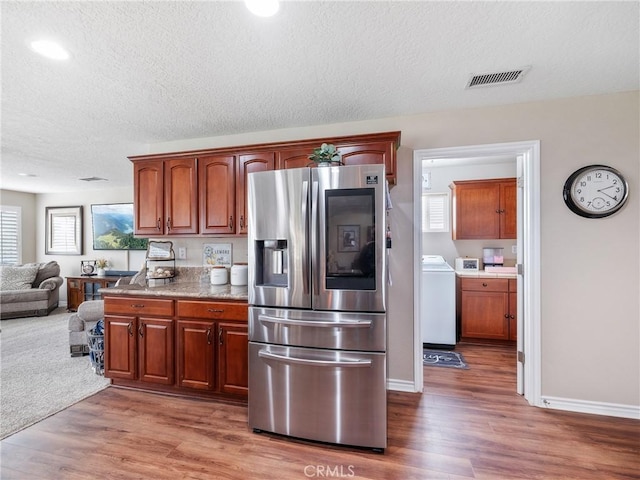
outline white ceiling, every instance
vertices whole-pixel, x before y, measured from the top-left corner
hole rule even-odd
[[[1,1],[2,153],[0,188],[39,193],[131,186],[132,168],[126,156],[146,152],[150,143],[361,120],[451,109],[515,103],[640,89],[639,2],[625,2],[344,2],[284,2],[276,16],[268,19],[252,16],[240,1],[209,2],[49,2]],[[519,84],[464,90],[470,74],[502,71],[531,65],[531,69]],[[58,39],[72,54],[67,62],[50,61],[31,52],[27,42],[42,36]],[[108,182],[81,182],[79,177],[107,177]],[[33,174],[37,177],[21,177],[18,173]]]

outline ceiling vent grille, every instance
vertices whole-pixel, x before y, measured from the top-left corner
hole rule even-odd
[[[99,177],[97,177],[93,176],[95,177],[80,178],[79,180],[88,182],[101,181],[108,181],[107,179]]]
[[[477,74],[473,74],[470,78],[465,88],[476,88],[480,87],[498,85],[516,83],[520,82],[526,73],[530,70],[530,66],[520,68],[508,71],[491,73]]]

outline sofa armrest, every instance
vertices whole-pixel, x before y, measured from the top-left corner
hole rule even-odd
[[[48,289],[53,291],[54,290],[58,289],[63,283],[63,278],[59,276],[55,276],[44,280],[38,287],[40,289]]]

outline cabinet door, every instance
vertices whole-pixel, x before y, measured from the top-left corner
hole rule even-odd
[[[385,174],[390,184],[395,183],[396,170],[395,153],[395,148],[393,142],[373,142],[360,145],[344,146],[337,145],[342,156],[342,161],[344,165],[381,164],[385,165]]]
[[[198,157],[198,173],[199,179],[198,183],[200,202],[200,233],[223,234],[232,234],[236,231],[235,204],[235,156],[230,155],[226,156]]]
[[[235,324],[231,323],[220,323],[218,327],[219,329],[218,336],[219,389],[221,392],[246,396],[248,393],[248,330],[246,325]]]
[[[136,338],[137,322],[135,317],[125,316],[105,316],[104,322],[105,332],[105,350],[104,354],[105,368],[105,377],[110,378],[119,378],[132,380],[136,380]]]
[[[147,161],[138,161],[134,163],[134,214],[135,234],[140,235],[160,235],[164,234],[164,177],[163,161],[149,160]]]
[[[314,166],[312,161],[307,157],[313,152],[313,148],[310,147],[306,148],[301,148],[281,150],[277,154],[277,162],[276,169],[281,169],[298,168],[310,166]]]
[[[507,239],[513,239],[517,238],[517,185],[515,179],[513,181],[500,183],[500,238]]]
[[[275,152],[260,152],[262,153],[242,154],[238,156],[238,167],[236,177],[236,215],[238,215],[238,224],[236,228],[236,233],[243,234],[247,234],[247,199],[246,195],[247,175],[254,172],[263,171],[274,170],[275,166]]]
[[[165,224],[165,233],[169,235],[174,234],[198,234],[198,198],[196,163],[195,158],[181,158],[177,159],[165,160],[164,170]]]
[[[161,319],[141,317],[138,320],[138,347],[139,379],[145,382],[169,385],[174,384],[174,345],[173,322],[171,319]]]
[[[454,240],[463,239],[500,239],[500,215],[499,211],[500,199],[500,190],[499,185],[493,182],[478,182],[459,184],[454,182],[452,203],[453,223],[452,235]]]
[[[462,311],[461,315],[462,331],[462,337],[471,338],[509,340],[508,305],[508,293],[493,292],[466,291],[462,290]]]
[[[215,322],[178,320],[177,324],[178,334],[178,386],[201,390],[211,390],[215,388],[214,366]]]

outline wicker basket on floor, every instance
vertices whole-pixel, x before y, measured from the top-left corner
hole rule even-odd
[[[89,357],[93,371],[99,375],[104,375],[104,334],[98,334],[94,333],[94,329],[91,329],[86,332],[89,349]]]

